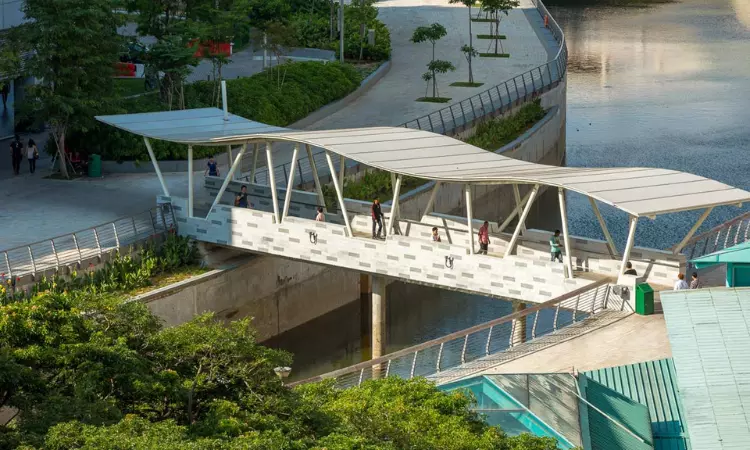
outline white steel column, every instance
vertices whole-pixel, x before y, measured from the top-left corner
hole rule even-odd
[[[386,321],[386,307],[387,303],[386,292],[386,280],[381,276],[372,276],[372,298],[371,303],[372,311],[371,322],[372,336],[371,334],[372,350],[372,359],[376,359],[381,357],[385,354],[387,330]],[[382,367],[378,365],[373,368],[372,378],[380,378],[382,375]]]
[[[257,169],[258,162],[259,148],[259,144],[255,142],[254,146],[253,155],[253,160],[250,177],[250,179],[249,177],[250,183],[255,183],[255,177]]]
[[[228,166],[228,171],[233,164],[233,155],[232,148],[231,144],[227,146]]]
[[[144,141],[147,148],[148,153],[150,157],[156,173],[159,180],[165,196],[170,196],[168,189],[164,180],[163,176],[152,148],[149,139],[144,137]]]
[[[273,169],[272,149],[272,145],[269,141],[266,144],[266,152],[268,171],[268,177],[272,195],[273,209],[275,219],[275,223],[280,223],[280,219],[278,201],[278,196],[277,189],[275,181],[275,175]]]
[[[343,190],[344,185],[345,169],[345,158],[342,154],[340,157],[339,166],[339,182]]]
[[[315,188],[318,196],[318,201],[325,211],[327,212],[327,208],[325,203],[325,199],[319,177],[316,164],[314,160],[312,150],[310,145],[306,144],[306,151],[311,168],[312,173],[314,181]]]
[[[353,232],[349,220],[343,195],[342,185],[341,187],[335,174],[335,169],[333,161],[330,152],[326,150],[325,154],[331,175],[332,181],[334,185],[343,219],[348,232],[350,237],[353,237]]]
[[[573,278],[572,254],[571,251],[570,238],[568,228],[566,207],[565,194],[564,189],[560,187],[558,190],[558,194],[562,225],[564,242],[565,252],[564,262],[567,269],[567,278]]]
[[[247,144],[244,144],[239,152],[235,158],[228,171],[220,189],[216,196],[216,197],[209,210],[207,217],[220,201],[225,191],[229,184],[234,178],[233,176],[240,164],[247,147]]]
[[[673,254],[676,255],[683,249],[686,244],[693,236],[700,226],[701,226],[713,209],[713,206],[706,209],[693,226],[687,234],[678,245],[673,248]]]
[[[426,216],[430,214],[434,208],[434,204],[438,190],[442,183],[438,181],[436,181],[431,193],[427,204],[421,219],[421,222],[425,220]]]
[[[520,235],[521,230],[530,211],[532,205],[539,190],[539,185],[535,185],[530,192],[529,198],[518,221],[518,223],[513,234],[508,246],[506,250],[505,256],[511,255],[514,250]]]
[[[608,245],[608,249],[611,257],[615,259],[618,257],[617,249],[611,236],[605,221],[602,216],[598,207],[595,200],[591,197],[589,197],[590,204],[595,215],[605,236]]]
[[[193,150],[192,145],[188,145],[188,202],[188,217],[193,217],[194,205],[194,198],[193,175]]]
[[[516,204],[516,209],[515,207],[514,211],[519,211],[522,207],[522,202],[518,185],[514,183],[513,187],[515,200]],[[526,231],[525,222],[522,231],[524,232]]]
[[[393,228],[396,217],[398,213],[398,202],[400,193],[400,189],[402,181],[402,176],[399,174],[396,178],[396,182],[393,191],[393,199],[391,205],[391,209],[388,222],[387,228],[387,234],[389,235],[393,233]]]
[[[292,195],[292,190],[294,186],[294,182],[295,176],[296,166],[299,150],[299,144],[295,144],[292,157],[290,168],[290,172],[288,176],[288,182],[287,189],[285,195],[283,212],[282,217],[282,222],[286,219],[288,212]]]
[[[626,244],[623,255],[623,257],[619,274],[621,276],[623,275],[626,269],[626,265],[629,259],[631,250],[634,244],[634,239],[638,218],[635,216],[630,216],[629,221],[630,221],[628,234]]]
[[[510,224],[514,217],[520,214],[523,209],[523,207],[529,199],[531,195],[532,190],[529,190],[520,202],[516,206],[515,208],[498,229],[498,233],[504,231],[506,227]],[[524,228],[525,230],[525,223]]]
[[[475,249],[473,229],[473,219],[472,198],[471,185],[467,184],[464,187],[465,192],[465,196],[467,216],[467,225],[468,233],[470,244],[470,254],[475,254]]]

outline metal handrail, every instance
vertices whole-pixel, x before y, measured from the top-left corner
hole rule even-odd
[[[17,247],[0,250],[0,280],[15,280],[27,275],[53,270],[72,264],[80,264],[85,260],[95,257],[101,257],[103,253],[122,248],[152,237],[165,233],[176,226],[176,220],[171,205],[165,204],[131,216],[127,216],[71,233],[57,236]]]
[[[440,365],[446,344],[457,343],[462,346],[460,361],[464,363],[478,358],[467,354],[467,345],[471,338],[488,332],[486,338],[482,336],[481,342],[483,349],[481,356],[486,356],[493,353],[490,348],[493,331],[504,325],[513,323],[517,319],[535,315],[531,332],[532,339],[548,333],[538,331],[537,321],[540,311],[554,308],[554,323],[551,332],[563,327],[558,319],[561,310],[571,312],[572,323],[582,319],[580,314],[593,314],[604,309],[619,309],[614,305],[608,305],[610,292],[608,279],[602,279],[548,301],[496,319],[425,342],[393,353],[321,375],[288,384],[292,386],[320,381],[324,379],[335,378],[338,384],[347,384],[341,382],[344,377],[358,376],[358,384],[364,379],[364,371],[378,367],[389,367],[393,361],[413,356],[413,365],[416,365],[417,356],[426,354],[430,350],[437,350],[437,359],[432,365],[435,369],[434,373],[448,368]],[[593,292],[593,296],[588,303],[585,301],[581,302],[581,297],[589,295]],[[512,331],[508,346],[514,346]],[[411,368],[410,377],[414,375],[414,367]]]
[[[504,112],[514,105],[519,105],[535,98],[542,93],[551,89],[564,79],[567,69],[567,52],[565,36],[563,30],[549,12],[541,0],[532,0],[540,15],[549,18],[548,28],[560,46],[555,57],[542,64],[473,96],[428,114],[403,123],[400,127],[421,129],[444,135],[453,135],[461,128],[473,123],[497,112]],[[286,184],[291,162],[287,162],[274,167],[277,183]],[[301,161],[307,161],[307,156],[298,158],[299,176],[302,176]],[[325,171],[325,162],[318,164],[319,170]],[[313,153],[314,158],[324,154],[323,150]],[[265,166],[265,172],[270,170]]]
[[[741,243],[747,242],[750,238],[750,212],[746,212],[690,239],[684,245],[681,252],[687,257],[688,261]],[[744,233],[742,230],[744,225]]]

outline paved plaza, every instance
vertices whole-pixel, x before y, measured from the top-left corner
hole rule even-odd
[[[504,43],[505,51],[511,54],[511,58],[476,58],[473,65],[476,80],[486,84],[479,88],[465,88],[449,87],[450,82],[468,80],[468,66],[459,50],[462,44],[468,44],[468,7],[449,5],[447,0],[389,0],[378,3],[380,17],[391,30],[392,46],[392,67],[389,73],[364,95],[340,111],[313,125],[311,129],[322,129],[382,125],[396,125],[446,106],[445,104],[421,103],[413,100],[424,95],[425,83],[420,79],[430,58],[430,44],[413,44],[409,41],[415,27],[438,22],[446,27],[449,34],[438,43],[436,57],[453,62],[457,70],[444,76],[439,82],[441,95],[451,97],[455,102],[466,98],[546,61],[548,56],[527,16],[528,9],[532,8],[530,0],[522,0],[521,8],[512,11],[501,23],[501,32],[509,37]],[[43,179],[49,172],[50,159],[44,155],[38,164],[37,173],[32,176],[24,163],[21,176],[13,176],[10,167],[9,140],[0,141],[0,249],[7,248],[71,232],[142,211],[154,206],[160,187],[155,174],[106,174],[104,179],[83,179],[70,182]],[[187,190],[187,177],[184,172],[164,174],[170,189],[183,196]],[[236,68],[250,75],[259,69],[259,62],[239,57]],[[474,34],[488,33],[488,23],[472,23]],[[480,51],[486,51],[490,41],[474,39],[474,46]],[[46,139],[33,136],[41,148]],[[196,187],[202,182],[202,177],[196,177]],[[472,8],[475,17],[479,9]],[[196,167],[202,173],[204,167]]]

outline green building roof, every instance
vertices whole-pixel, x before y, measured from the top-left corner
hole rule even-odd
[[[750,241],[702,256],[691,261],[698,269],[717,264],[728,263],[750,263]]]
[[[585,372],[586,376],[626,397],[647,407],[650,415],[654,446],[654,450],[690,450],[691,448],[687,433],[683,410],[677,385],[674,364],[672,358],[614,367]]]

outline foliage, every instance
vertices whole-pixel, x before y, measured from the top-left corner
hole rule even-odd
[[[25,101],[22,107],[22,116],[31,117],[39,124],[46,124],[50,127],[51,135],[60,149],[64,148],[67,133],[79,131],[84,132],[94,126],[94,116],[107,109],[114,100],[113,62],[117,60],[121,40],[116,31],[119,19],[118,15],[114,14],[111,0],[27,0],[22,7],[27,21],[16,28],[11,45],[17,45],[16,53],[33,49],[25,68],[28,74],[43,82],[28,87]],[[63,162],[60,166],[63,177],[67,177],[67,165]],[[61,151],[60,161],[66,161]]]
[[[437,67],[435,57],[435,48],[438,40],[447,35],[447,31],[444,26],[438,23],[434,23],[429,26],[420,26],[414,30],[411,40],[414,43],[420,43],[428,41],[432,44],[432,57],[430,63],[428,64],[429,76],[426,74],[422,74],[422,79],[428,83],[432,80],[433,84],[433,97],[438,97],[436,70]],[[444,63],[444,61],[439,62]]]
[[[345,180],[343,193],[345,198],[366,201],[372,201],[377,198],[384,202],[393,199],[393,188],[391,182],[392,180],[389,172],[378,170],[371,170],[365,172],[360,178],[352,180],[348,179]],[[417,187],[425,184],[427,180],[406,176],[402,181],[400,192],[404,194]],[[337,200],[334,188],[328,185],[323,185],[323,191],[328,209],[337,209]]]
[[[472,46],[468,45],[464,45],[461,47],[461,51],[466,59],[468,63],[471,69],[471,63],[473,59],[478,56],[478,51]],[[470,75],[468,83],[472,84],[474,83],[473,76],[470,69]]]
[[[466,142],[486,150],[495,151],[514,140],[544,117],[546,113],[542,107],[539,99],[533,102],[525,105],[516,113],[510,117],[497,119],[481,123],[477,128],[476,133],[470,138]]]
[[[230,112],[249,119],[280,126],[286,126],[303,118],[312,112],[354,91],[362,80],[356,70],[349,66],[336,63],[296,62],[270,68],[265,72],[245,78],[227,80],[227,87]],[[70,148],[81,148],[93,153],[102,154],[104,159],[121,161],[130,160],[144,161],[149,159],[141,138],[102,124],[98,124],[86,133],[73,133],[68,140]],[[191,108],[214,106],[214,82],[202,81],[185,86],[185,98],[187,106]],[[167,108],[156,96],[148,95],[135,98],[120,100],[120,106],[109,113],[162,111]],[[186,159],[186,146],[160,141],[151,142],[158,160]],[[217,149],[209,147],[194,147],[194,158],[202,158],[213,154]],[[284,78],[283,89],[278,86],[279,77]]]
[[[452,63],[448,61],[438,60],[432,60],[428,65],[428,69],[433,75],[433,97],[439,97],[439,89],[437,86],[437,74],[444,74],[450,71],[454,71],[455,67]]]

